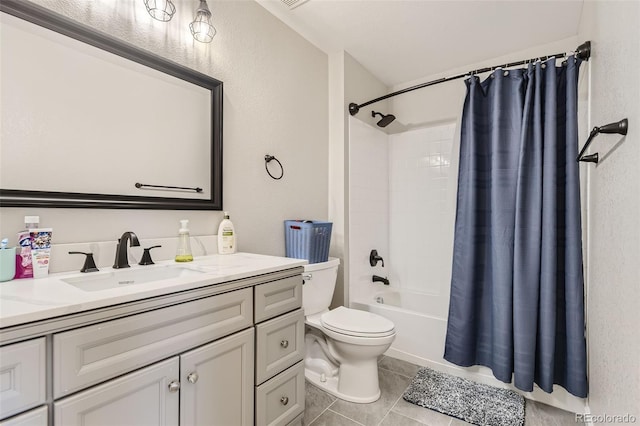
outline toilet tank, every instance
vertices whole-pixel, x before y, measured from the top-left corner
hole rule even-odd
[[[304,282],[303,287],[303,305],[305,316],[312,315],[328,309],[332,299],[337,277],[338,266],[340,262],[338,258],[331,258],[326,262],[316,263],[304,265],[304,269],[303,278]]]

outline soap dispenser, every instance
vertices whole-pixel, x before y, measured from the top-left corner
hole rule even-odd
[[[188,226],[188,220],[180,220],[181,228],[179,229],[178,246],[175,259],[176,262],[188,262],[193,261],[190,243],[190,236]]]

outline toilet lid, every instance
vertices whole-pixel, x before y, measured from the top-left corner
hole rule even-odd
[[[346,308],[341,306],[323,314],[320,319],[322,326],[328,329],[338,333],[354,336],[367,337],[382,337],[390,335],[395,332],[393,322],[379,315],[364,311]]]

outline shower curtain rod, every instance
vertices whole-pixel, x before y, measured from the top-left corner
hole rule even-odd
[[[441,78],[404,89],[382,96],[361,104],[349,103],[349,112],[352,116],[358,113],[360,108],[389,98],[395,96],[415,90],[445,82],[473,75],[491,71],[497,68],[505,68],[520,65],[539,60],[544,61],[550,58],[568,56],[565,52],[539,57],[526,60],[478,69],[454,76]],[[575,49],[574,54],[579,58],[583,60],[589,60],[591,51],[591,45],[590,41],[586,41]]]

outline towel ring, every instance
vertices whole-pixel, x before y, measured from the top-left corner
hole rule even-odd
[[[265,162],[265,169],[268,174],[272,179],[277,180],[281,179],[282,178],[284,174],[284,170],[283,166],[279,160],[274,156],[268,154],[264,156]],[[278,177],[274,176],[269,170],[268,165],[268,163],[273,160],[275,160],[278,164],[281,170],[280,176]]]

